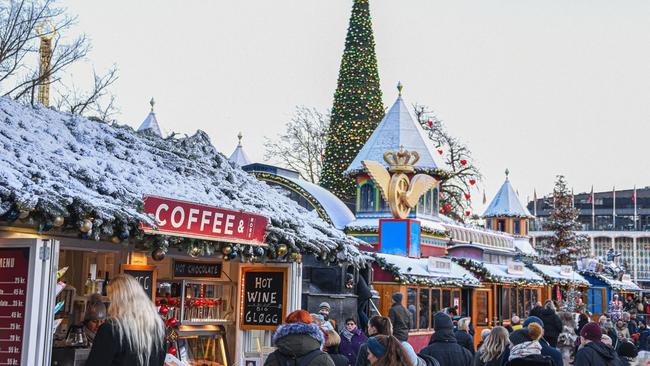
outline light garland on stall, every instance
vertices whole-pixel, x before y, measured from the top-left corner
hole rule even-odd
[[[397,283],[409,285],[415,285],[431,287],[453,287],[474,286],[477,284],[469,279],[457,279],[445,278],[433,279],[402,273],[399,267],[393,264],[388,262],[383,258],[374,253],[370,253],[370,255],[378,266],[383,270],[391,273]]]
[[[499,277],[492,274],[482,263],[472,259],[462,258],[451,258],[452,260],[466,269],[478,275],[482,281],[493,283],[509,284],[519,286],[538,286],[546,284],[544,280],[535,280],[520,278]]]

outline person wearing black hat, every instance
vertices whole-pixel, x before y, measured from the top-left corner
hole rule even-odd
[[[441,365],[448,366],[462,366],[471,365],[472,361],[472,354],[465,348],[458,344],[453,331],[453,324],[451,318],[445,313],[439,312],[434,315],[432,320],[434,331],[432,335],[428,346],[421,350],[420,354],[430,356],[436,359]]]
[[[107,315],[107,310],[105,305],[102,301],[101,294],[93,294],[89,299],[83,322],[83,331],[89,347],[91,347],[100,326],[105,322]]]
[[[403,295],[399,292],[395,292],[392,296],[394,302],[391,307],[389,311],[388,316],[391,321],[393,329],[393,334],[400,342],[407,341],[408,337],[409,330],[412,326],[411,317],[409,312],[402,304]]]
[[[617,352],[621,360],[621,365],[624,366],[636,365],[636,359],[638,354],[638,350],[636,346],[632,343],[628,341],[621,341],[618,347]]]
[[[580,333],[582,345],[576,354],[573,366],[616,366],[621,365],[621,361],[615,351],[601,342],[602,332],[598,324],[594,323],[587,323],[582,329]]]

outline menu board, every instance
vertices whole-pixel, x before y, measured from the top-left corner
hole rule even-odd
[[[0,279],[0,365],[20,365],[24,338],[25,314],[27,298],[27,291],[29,267],[30,248],[0,248],[0,271],[2,275]]]
[[[173,273],[174,278],[212,279],[217,279],[222,277],[222,263],[210,262],[197,262],[174,260]]]
[[[251,267],[244,267],[242,270],[242,291],[240,296],[241,316],[240,329],[248,329],[273,330],[282,323],[286,312],[287,294],[287,268]]]
[[[155,300],[156,278],[156,266],[138,265],[134,265],[122,264],[121,267],[121,273],[128,274],[132,276],[138,281],[145,291],[150,298],[154,301]]]

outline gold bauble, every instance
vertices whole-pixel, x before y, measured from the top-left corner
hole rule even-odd
[[[92,230],[92,225],[93,227],[92,221],[88,219],[84,219],[81,223],[80,227],[80,231],[84,233],[86,233]]]
[[[228,245],[227,245],[223,247],[222,246],[221,252],[225,255],[229,255],[232,251],[233,250],[232,246]]]
[[[63,225],[65,220],[63,216],[56,216],[53,220],[53,226],[55,227],[59,227]]]
[[[288,250],[288,249],[287,245],[283,244],[280,244],[277,248],[277,254],[280,258],[281,257],[287,254]]]
[[[116,236],[113,236],[111,239],[112,243],[117,244],[118,244],[122,241]]]
[[[166,252],[161,248],[157,248],[152,252],[151,257],[156,261],[160,261],[164,259],[166,255]]]
[[[292,261],[296,261],[298,257],[298,253],[296,252],[292,252],[290,255],[290,260]]]

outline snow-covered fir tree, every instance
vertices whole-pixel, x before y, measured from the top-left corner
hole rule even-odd
[[[589,255],[589,246],[587,237],[576,233],[581,228],[581,224],[577,220],[580,211],[573,206],[573,196],[567,186],[566,180],[563,175],[558,174],[550,204],[554,207],[548,219],[544,226],[545,230],[552,231],[553,235],[547,239],[541,240],[538,244],[537,249],[541,257],[548,262],[552,264],[563,265],[574,265],[578,259],[583,258]]]

